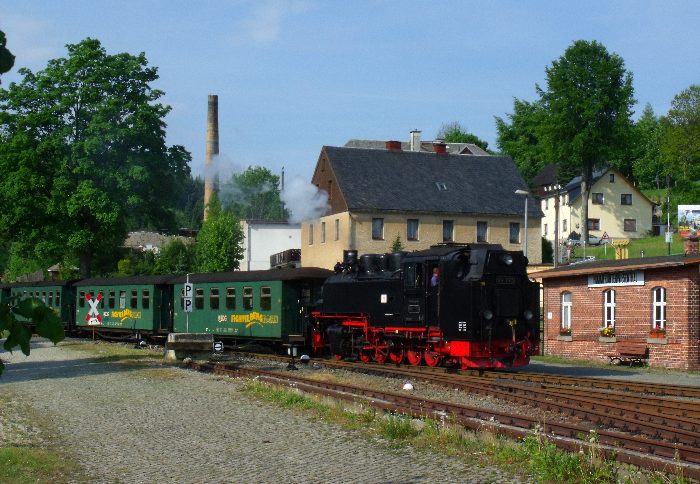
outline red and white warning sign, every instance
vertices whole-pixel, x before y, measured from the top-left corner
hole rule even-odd
[[[85,298],[89,305],[90,305],[90,309],[85,319],[85,320],[89,326],[102,324],[102,318],[100,314],[99,315],[98,305],[102,298],[102,294],[98,293],[97,297],[94,299],[92,298],[90,293],[86,293]]]

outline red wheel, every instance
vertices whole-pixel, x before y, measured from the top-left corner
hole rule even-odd
[[[424,359],[427,366],[434,367],[435,367],[439,366],[442,362],[443,358],[440,354],[432,352],[426,352],[424,355]]]
[[[460,369],[465,370],[472,368],[475,366],[468,357],[462,357],[459,359]]]
[[[376,362],[381,364],[385,363],[385,362],[387,358],[387,352],[385,347],[381,348],[377,347],[374,354],[374,358]]]
[[[371,354],[369,352],[365,350],[361,350],[359,354],[359,360],[362,362],[367,363],[369,362],[371,358]]]
[[[388,357],[391,363],[397,364],[401,364],[403,361],[405,355],[405,351],[402,349],[396,349],[398,350],[393,350],[389,352]]]
[[[423,352],[419,350],[408,350],[406,355],[408,360],[409,364],[413,366],[417,366],[420,365],[423,356]]]

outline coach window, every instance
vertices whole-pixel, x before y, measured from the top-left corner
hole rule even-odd
[[[203,309],[204,307],[204,289],[200,288],[196,288],[195,291],[195,309]]]
[[[105,305],[104,295],[104,291],[102,290],[101,289],[98,293],[100,301],[99,304],[100,309],[104,309]]]
[[[653,306],[652,329],[665,329],[666,321],[666,289],[662,287],[657,287],[652,289],[653,301]]]
[[[126,307],[126,291],[124,290],[120,290],[119,293],[119,308],[121,309],[125,309]]]
[[[150,293],[149,289],[143,289],[142,292],[142,308],[145,309],[149,309],[150,305]]]
[[[184,286],[180,291],[180,307],[183,311],[184,309]]]
[[[110,290],[108,293],[108,306],[111,310],[112,309],[115,307],[115,292],[114,290]]]
[[[615,327],[615,309],[616,305],[615,300],[615,290],[610,289],[603,292],[604,300],[604,319],[605,327]]]
[[[213,309],[219,309],[219,289],[217,288],[210,288],[210,308]]]
[[[84,291],[80,291],[79,294],[78,306],[82,308],[85,307],[85,293]]]
[[[228,287],[226,290],[226,309],[231,310],[235,310],[236,308],[236,289],[232,287]]]
[[[563,292],[561,295],[561,330],[571,330],[572,303],[572,294],[569,292]]]
[[[271,288],[267,286],[262,286],[260,289],[260,309],[267,311],[271,310],[271,303],[272,297],[271,292]]]
[[[138,307],[138,290],[136,289],[132,289],[131,292],[130,302],[130,306],[133,310],[134,309]]]
[[[253,288],[251,287],[244,287],[243,290],[243,309],[246,310],[252,310],[253,308]]]

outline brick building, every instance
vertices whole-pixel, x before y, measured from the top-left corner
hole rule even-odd
[[[584,264],[563,266],[531,275],[543,280],[544,350],[544,354],[595,361],[608,361],[607,354],[615,353],[618,342],[626,341],[645,342],[648,349],[650,366],[664,367],[689,370],[700,370],[700,255],[657,257],[592,262]]]

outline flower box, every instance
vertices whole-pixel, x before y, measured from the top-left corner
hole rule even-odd
[[[615,336],[609,337],[604,336],[600,336],[599,338],[599,342],[606,343],[614,343],[617,341]]]
[[[600,336],[606,338],[611,338],[615,337],[615,327],[613,326],[606,326],[608,327],[603,326],[605,327],[600,328]]]

